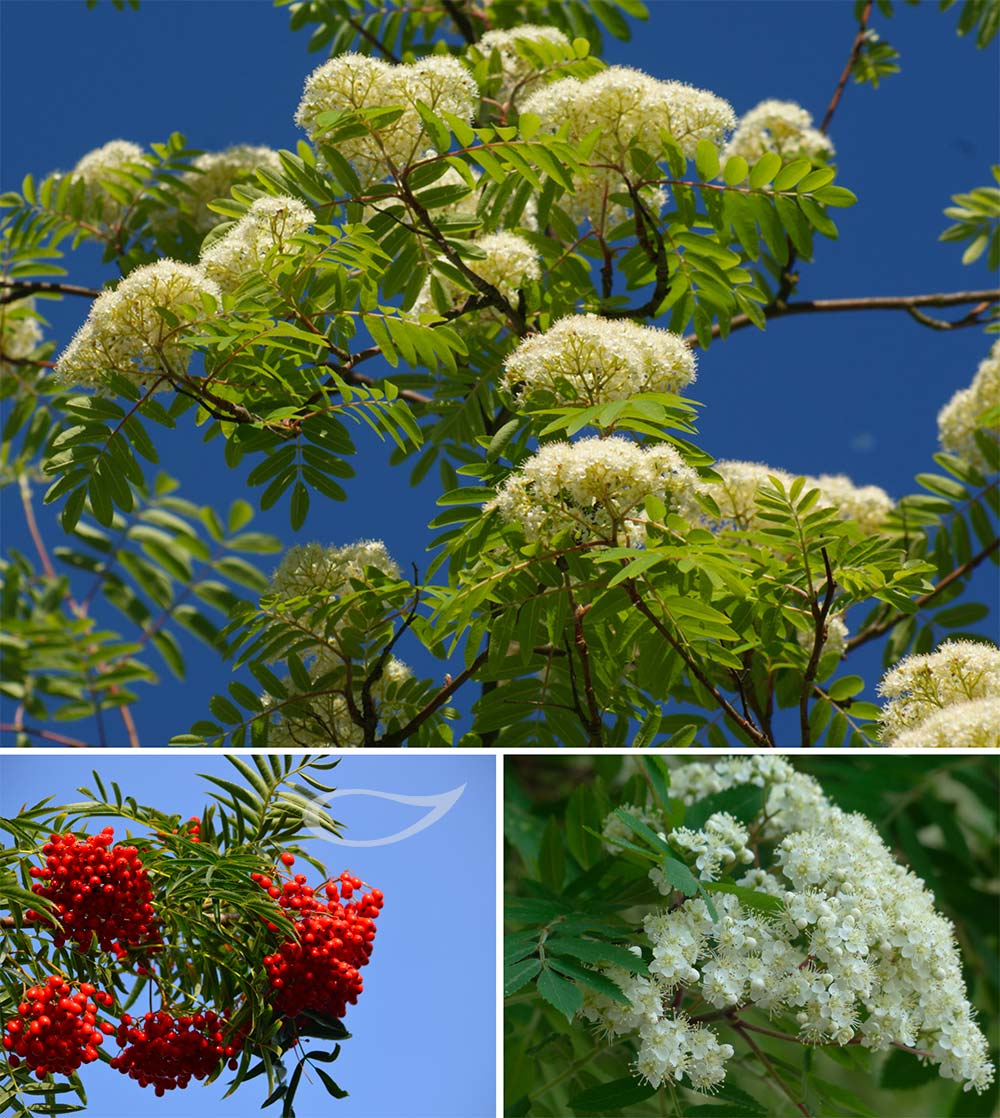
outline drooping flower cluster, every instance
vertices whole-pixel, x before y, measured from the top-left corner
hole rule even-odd
[[[203,298],[208,297],[211,306],[221,300],[220,287],[199,268],[168,259],[164,259],[135,269],[112,290],[105,291],[93,302],[86,320],[57,361],[56,372],[69,384],[94,387],[104,384],[109,373],[123,374],[141,384],[186,372],[192,351],[182,342],[184,326],[171,325],[157,308],[163,309],[182,318],[193,307],[203,316],[206,312]]]
[[[301,202],[291,197],[279,196],[257,198],[240,220],[224,235],[203,249],[200,262],[205,274],[224,291],[232,290],[249,274],[261,271],[272,257],[293,251],[293,238],[307,231],[316,220],[315,214]]]
[[[540,281],[541,271],[536,251],[526,239],[508,231],[481,236],[475,244],[485,253],[485,257],[467,260],[468,268],[497,290],[502,296],[516,305],[519,291],[528,284]],[[479,294],[464,289],[444,276],[436,276],[445,306],[436,306],[430,280],[424,285],[412,309],[416,313],[430,313],[440,310],[449,311],[459,309],[469,298]]]
[[[773,151],[787,161],[798,158],[806,158],[816,162],[828,162],[835,155],[834,146],[828,137],[813,127],[813,119],[810,113],[795,102],[775,100],[764,100],[741,117],[735,131],[723,152],[723,158],[741,156],[752,164],[766,152]]]
[[[33,300],[18,301],[16,311],[14,306],[9,304],[0,305],[0,374],[7,375],[13,371],[13,364],[30,356],[42,339],[42,330],[41,325],[34,312],[35,308]]]
[[[528,538],[548,541],[568,528],[578,540],[597,541],[611,545],[642,546],[646,535],[644,503],[648,496],[657,496],[672,508],[677,506],[678,496],[691,488],[697,477],[672,446],[663,444],[645,448],[621,437],[602,438],[594,437],[572,443],[558,442],[545,444],[501,485],[496,497],[485,506],[485,512],[496,510],[505,522],[518,524]]]
[[[678,393],[695,379],[696,362],[693,353],[680,336],[661,329],[641,325],[626,319],[611,320],[588,314],[562,318],[543,334],[528,337],[506,358],[501,386],[529,407],[549,407],[571,404],[590,406],[630,398],[643,392]]]
[[[721,1043],[715,1028],[689,1020],[677,994],[691,993],[719,1010],[755,1008],[795,1018],[804,1043],[859,1044],[881,1052],[896,1044],[923,1050],[944,1075],[980,1092],[991,1084],[995,1072],[965,989],[952,924],[935,911],[933,898],[919,879],[895,861],[874,827],[863,817],[832,806],[814,779],[796,772],[780,757],[755,756],[684,765],[673,772],[670,794],[686,803],[748,782],[764,789],[764,807],[753,823],[759,838],[777,841],[772,865],[737,873],[749,850],[747,827],[717,812],[699,830],[659,828],[679,853],[696,853],[692,872],[706,882],[731,869],[730,880],[772,901],[751,906],[733,894],[712,891],[717,921],[701,898],[681,900],[647,916],[642,927],[653,949],[648,978],[610,967],[607,972],[631,1001],[627,1008],[602,995],[588,994],[584,1013],[611,1037],[638,1032],[637,1073],[655,1086],[685,1080],[700,1090],[720,1085],[733,1048]],[[659,868],[649,873],[664,893],[672,893]]]
[[[85,186],[84,214],[90,220],[111,225],[120,218],[124,209],[123,203],[114,197],[104,184],[108,182],[119,186],[123,176],[137,173],[144,178],[149,173],[143,162],[144,152],[140,145],[124,140],[113,140],[89,152],[81,158],[70,173],[74,182],[82,182]]]
[[[882,712],[881,737],[884,743],[899,747],[943,742],[945,747],[964,745],[997,747],[1000,743],[1000,650],[995,645],[970,641],[946,641],[933,653],[906,657],[883,676],[878,692],[888,700]]]
[[[588,218],[596,227],[614,223],[623,211],[609,212],[608,195],[624,191],[622,172],[628,165],[628,151],[632,145],[653,154],[661,149],[661,131],[669,133],[687,157],[692,157],[700,139],[720,142],[736,122],[731,105],[713,94],[676,81],[662,82],[629,67],[612,66],[587,79],[565,78],[535,90],[524,102],[520,111],[539,116],[544,130],[554,133],[567,126],[569,142],[577,144],[596,129],[600,134],[588,161],[593,164],[607,164],[611,167],[595,169],[574,184],[574,195],[562,201],[576,221]]]
[[[993,469],[974,438],[978,428],[989,438],[1000,442],[1000,431],[995,423],[983,429],[976,422],[982,414],[1000,405],[1000,339],[993,344],[988,356],[981,362],[969,387],[956,392],[938,415],[939,439],[943,449],[961,458],[984,473],[990,473]]]
[[[699,517],[712,528],[733,528],[746,531],[759,528],[762,524],[756,504],[757,495],[764,487],[772,487],[771,478],[776,478],[787,491],[796,478],[788,472],[761,464],[741,461],[723,460],[714,463],[712,469],[721,477],[721,481],[702,483],[691,494],[686,509],[688,517]],[[806,489],[817,488],[820,492],[818,507],[836,508],[842,519],[851,520],[866,534],[878,533],[895,504],[885,491],[876,486],[857,487],[845,475],[821,475],[817,477],[806,476]],[[719,510],[719,517],[705,513],[697,503],[697,493],[711,496]]]
[[[322,142],[324,127],[317,119],[321,114],[387,108],[403,109],[400,117],[385,124],[373,120],[364,135],[338,141],[338,150],[353,166],[363,183],[374,183],[403,168],[432,143],[415,104],[419,100],[434,113],[448,113],[471,121],[478,99],[478,87],[468,71],[456,58],[432,54],[411,64],[393,66],[374,58],[347,52],[321,65],[308,77],[295,120],[315,142]]]
[[[494,50],[498,52],[501,66],[501,85],[497,95],[498,100],[505,102],[516,92],[527,87],[538,77],[535,65],[517,50],[519,44],[547,44],[569,50],[571,44],[563,32],[556,27],[524,24],[510,29],[495,29],[487,31],[478,41],[477,48],[483,55],[489,56]]]
[[[182,207],[197,231],[206,232],[225,218],[209,209],[208,204],[216,200],[229,198],[232,186],[245,182],[253,182],[258,167],[280,173],[282,168],[278,153],[269,147],[241,144],[232,146],[220,152],[205,152],[192,159],[191,170],[182,173],[181,180],[189,190],[182,195]]]

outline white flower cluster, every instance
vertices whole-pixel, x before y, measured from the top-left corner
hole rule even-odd
[[[269,730],[268,745],[279,748],[316,747],[358,748],[364,745],[364,730],[352,717],[345,680],[339,688],[326,688],[322,694],[309,694],[307,711],[290,709],[277,712]],[[382,726],[395,719],[404,717],[409,706],[398,699],[396,693],[400,686],[412,678],[412,672],[406,664],[391,656],[385,665],[381,676],[370,691]],[[325,650],[314,658],[309,674],[316,680],[340,667],[340,663]],[[283,682],[290,698],[300,693],[289,676]],[[352,696],[356,711],[361,709],[360,686]],[[264,696],[265,703],[270,706],[276,701],[269,696]]]
[[[588,995],[584,1013],[611,1037],[636,1032],[640,1039],[635,1071],[654,1086],[687,1078],[699,1090],[720,1085],[733,1050],[705,1025],[692,1022],[673,1004],[683,987],[718,1009],[751,1008],[794,1016],[804,1043],[859,1044],[881,1052],[896,1044],[925,1051],[943,1076],[965,1083],[966,1089],[985,1090],[995,1077],[987,1045],[968,1000],[952,924],[934,910],[934,899],[920,879],[896,863],[875,828],[863,817],[832,806],[814,779],[796,772],[782,758],[757,755],[682,766],[673,771],[671,793],[687,803],[746,781],[765,788],[765,807],[757,822],[763,837],[778,840],[770,869],[752,868],[733,882],[782,902],[774,912],[750,906],[731,893],[712,893],[719,919],[714,921],[702,899],[689,899],[647,916],[642,927],[653,949],[648,977],[635,977],[616,967],[606,971],[632,1003],[626,1008],[601,995]],[[747,829],[718,812],[707,820],[700,839],[682,829],[668,835],[676,847],[700,852],[695,868],[702,881],[712,881],[722,863],[737,864],[746,848]]]
[[[317,123],[318,115],[332,111],[357,111],[379,108],[401,108],[403,114],[390,123],[374,125],[361,136],[339,141],[338,150],[354,167],[362,183],[375,183],[407,165],[431,143],[415,104],[419,100],[435,113],[445,112],[471,121],[478,101],[478,87],[468,71],[456,58],[434,54],[412,63],[393,66],[371,57],[349,52],[328,60],[309,75],[295,119],[314,141],[321,140],[324,128]]]
[[[678,393],[695,379],[695,356],[680,336],[661,329],[641,325],[626,319],[610,320],[589,314],[564,317],[543,334],[528,337],[506,358],[501,386],[523,403],[544,408],[566,404],[594,405],[626,399],[643,392]]]
[[[835,654],[840,658],[845,653],[849,630],[841,614],[828,617],[827,624],[827,633],[821,649],[821,655]],[[801,646],[811,652],[814,639],[814,630],[796,630],[796,639]]]
[[[578,143],[596,129],[600,134],[588,161],[593,164],[610,164],[611,168],[597,168],[574,184],[574,195],[563,202],[576,221],[588,218],[596,227],[620,220],[617,213],[608,212],[608,195],[625,190],[620,169],[627,165],[627,152],[633,144],[650,153],[661,150],[661,131],[669,132],[687,158],[692,158],[699,141],[705,138],[719,143],[736,122],[731,105],[711,93],[676,81],[663,82],[628,67],[612,66],[585,80],[566,78],[538,89],[525,100],[520,111],[538,116],[544,130],[554,133],[567,126],[569,142]],[[651,196],[651,203],[656,209],[660,203]]]
[[[886,744],[899,749],[935,749],[1000,748],[1000,697],[995,695],[989,698],[971,700],[950,705],[929,715],[912,728],[902,731]]]
[[[674,846],[696,854],[695,865],[701,881],[714,881],[738,863],[751,863],[754,859],[753,852],[748,848],[749,834],[746,827],[728,813],[718,812],[711,815],[698,831],[683,827],[672,830],[669,837]],[[650,871],[649,877],[663,895],[669,895],[673,888],[667,881],[661,868],[656,867]]]
[[[517,51],[518,44],[548,44],[568,50],[572,44],[562,31],[555,27],[524,24],[511,29],[496,29],[487,31],[477,43],[477,49],[488,58],[495,49],[499,55],[501,67],[501,86],[497,96],[500,101],[507,101],[518,87],[523,88],[537,78],[535,65]]]
[[[401,570],[391,557],[382,541],[367,540],[339,547],[325,547],[317,542],[293,546],[285,554],[271,578],[271,593],[285,600],[321,591],[333,596],[350,591],[352,581],[365,581],[365,569],[372,566],[391,578],[398,578]]]
[[[16,311],[12,304],[0,304],[0,373],[7,375],[13,371],[12,363],[28,357],[42,340],[42,329],[39,321],[34,314],[34,301],[29,299],[18,302]]]
[[[235,226],[202,250],[200,263],[206,275],[224,291],[231,291],[250,273],[261,271],[272,256],[294,252],[293,238],[307,231],[316,220],[315,214],[301,202],[291,197],[258,197]]]
[[[529,539],[549,540],[569,528],[578,539],[638,547],[646,541],[644,501],[650,494],[658,497],[674,508],[680,495],[694,484],[696,476],[673,447],[663,444],[646,448],[620,437],[605,438],[593,437],[570,443],[561,441],[545,444],[503,483],[495,498],[485,506],[485,512],[496,510],[505,522],[518,524]]]
[[[894,507],[894,502],[882,488],[872,485],[856,487],[846,475],[820,475],[814,478],[807,478],[807,487],[815,486],[821,491],[820,506],[829,506],[837,509],[842,519],[851,520],[866,534],[874,534],[881,530]]]
[[[518,291],[529,283],[541,281],[541,271],[537,254],[529,242],[519,235],[508,232],[499,232],[480,237],[475,245],[485,253],[485,257],[467,260],[468,267],[506,298],[516,304]],[[437,276],[446,300],[446,310],[456,310],[477,293],[465,290],[445,277]],[[432,295],[430,279],[422,289],[413,307],[415,313],[434,313],[438,310]]]
[[[201,299],[206,296],[216,303],[221,299],[220,286],[197,268],[167,258],[135,269],[112,290],[105,291],[93,302],[86,320],[57,361],[56,372],[67,384],[96,387],[104,383],[109,373],[123,374],[141,383],[147,383],[163,376],[185,373],[192,352],[182,341],[184,326],[171,326],[157,310],[162,308],[183,318],[185,311],[192,307],[205,314]]]
[[[756,497],[762,488],[771,486],[770,478],[775,477],[788,490],[796,478],[788,472],[761,464],[741,461],[722,460],[713,464],[712,469],[722,477],[719,482],[702,483],[692,492],[685,514],[692,518],[699,518],[714,529],[728,527],[740,530],[752,530],[762,526],[756,505]],[[876,486],[857,487],[845,475],[821,475],[817,477],[806,477],[806,489],[815,488],[820,490],[819,507],[835,507],[842,519],[853,520],[867,535],[879,531],[895,504],[885,491]],[[697,504],[696,492],[711,496],[719,509],[719,518],[707,516]]]
[[[282,168],[278,153],[268,147],[242,144],[232,146],[220,152],[205,152],[193,159],[190,170],[183,173],[180,179],[189,190],[182,195],[182,206],[197,231],[204,233],[226,218],[208,209],[209,203],[219,199],[228,199],[233,186],[244,182],[253,181],[257,168],[265,168],[278,173]]]
[[[988,410],[1000,405],[1000,339],[992,346],[989,354],[980,364],[970,386],[957,392],[938,414],[939,439],[943,449],[961,458],[984,473],[992,473],[992,468],[974,439],[978,417]],[[995,424],[983,432],[992,439],[1000,441],[1000,432]]]
[[[813,119],[810,113],[795,102],[775,100],[764,100],[741,117],[734,133],[722,154],[723,159],[740,155],[752,164],[766,152],[773,151],[787,161],[798,158],[806,158],[815,162],[828,161],[835,155],[834,146],[828,137],[813,127]]]
[[[85,214],[94,221],[111,224],[121,216],[123,209],[122,203],[113,197],[102,184],[102,180],[116,181],[122,173],[139,170],[134,164],[144,164],[144,153],[142,148],[133,142],[122,140],[113,140],[89,152],[81,158],[70,173],[73,180],[83,182],[86,188],[84,207]],[[148,168],[143,167],[143,172],[148,174]]]
[[[353,718],[348,694],[356,710],[361,710],[360,686],[365,674],[364,670],[351,681],[344,670],[345,658],[326,645],[317,647],[308,667],[312,681],[328,677],[322,693],[309,693],[304,708],[278,709],[272,721],[268,743],[279,747],[316,746],[358,747],[364,744],[364,730]],[[374,568],[393,579],[401,573],[382,541],[367,540],[339,547],[326,547],[315,541],[289,548],[271,578],[271,593],[284,603],[316,593],[328,601],[353,593],[357,584],[370,585],[367,568]],[[394,657],[389,658],[371,692],[381,724],[405,715],[407,704],[398,697],[399,688],[413,677],[409,667]],[[288,677],[283,681],[290,697],[304,694]],[[273,706],[277,700],[265,695],[265,702]]]
[[[887,698],[881,721],[881,738],[884,743],[900,747],[941,741],[947,747],[962,745],[996,747],[1000,742],[1000,648],[990,644],[956,640],[944,642],[934,653],[908,656],[884,675],[878,692]]]

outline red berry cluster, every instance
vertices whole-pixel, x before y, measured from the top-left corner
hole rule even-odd
[[[292,1018],[307,1010],[339,1018],[344,1016],[348,1004],[355,1004],[364,986],[358,970],[370,960],[376,931],[375,920],[384,904],[382,891],[375,889],[351,902],[354,891],[362,888],[362,882],[345,870],[338,880],[325,884],[326,901],[317,900],[316,891],[306,885],[306,876],[299,874],[281,886],[263,874],[253,874],[251,878],[293,917],[297,939],[283,942],[277,951],[263,959],[278,1010]],[[285,854],[280,858],[287,867],[294,863],[293,855]]]
[[[135,846],[113,845],[113,828],[108,826],[100,834],[80,840],[73,834],[52,835],[41,851],[47,856],[45,867],[30,869],[31,876],[42,879],[31,887],[35,893],[53,902],[62,926],[59,930],[43,915],[30,909],[26,914],[26,920],[54,928],[53,937],[56,946],[61,947],[70,939],[86,951],[96,938],[102,950],[113,951],[120,959],[131,949],[157,950],[160,943],[157,920],[152,904],[152,890]]]
[[[135,1080],[143,1087],[153,1085],[157,1096],[162,1096],[166,1090],[187,1087],[191,1078],[205,1079],[216,1071],[222,1059],[228,1059],[231,1070],[238,1066],[235,1058],[242,1046],[242,1041],[236,1038],[226,1039],[224,1019],[212,1011],[175,1017],[165,1010],[148,1013],[138,1022],[128,1014],[123,1015],[116,1036],[122,1051],[110,1061],[110,1066]]]
[[[97,1005],[108,1007],[114,1002],[110,994],[98,991],[89,983],[80,983],[77,994],[60,975],[49,976],[45,986],[35,986],[27,990],[14,1018],[9,1022],[2,1042],[12,1068],[19,1067],[22,1059],[40,1081],[51,1073],[70,1076],[81,1064],[92,1062],[98,1058],[97,1048],[103,1041],[102,1033],[111,1034],[115,1029],[108,1022],[97,1022]]]

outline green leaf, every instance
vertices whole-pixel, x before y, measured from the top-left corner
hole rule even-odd
[[[684,825],[695,830],[700,829],[710,816],[718,812],[726,812],[743,823],[750,824],[763,809],[764,799],[764,790],[756,785],[748,783],[743,784],[706,796],[687,807],[684,814]]]
[[[735,186],[741,183],[746,179],[749,167],[746,159],[741,156],[732,156],[727,160],[723,169],[723,177],[724,181],[727,186]]]
[[[605,1115],[632,1107],[656,1095],[656,1088],[636,1077],[630,1076],[592,1087],[569,1099],[569,1107],[577,1113]]]
[[[320,1068],[314,1066],[313,1069],[320,1078],[329,1094],[338,1099],[347,1098],[349,1093],[338,1085],[327,1072]]]
[[[554,1007],[570,1021],[583,1006],[583,993],[576,984],[560,976],[550,969],[546,968],[538,979],[537,988],[541,997]]]
[[[651,847],[661,852],[672,853],[670,845],[647,825],[620,807],[614,809],[614,814],[636,834],[643,838]]]
[[[665,879],[668,883],[688,897],[696,896],[699,891],[699,883],[686,864],[673,857],[666,857],[660,865]]]
[[[530,981],[541,969],[541,964],[537,956],[528,959],[522,960],[511,966],[505,968],[504,977],[504,996],[508,997],[515,993]]]
[[[720,162],[718,149],[710,140],[702,139],[697,144],[695,159],[698,172],[702,179],[707,182],[716,178],[720,168]]]
[[[828,691],[829,698],[837,703],[850,698],[864,691],[865,681],[861,676],[851,675],[840,678],[833,682]]]

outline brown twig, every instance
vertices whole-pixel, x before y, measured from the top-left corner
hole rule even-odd
[[[808,1118],[811,1118],[811,1112],[795,1095],[781,1077],[768,1057],[753,1039],[742,1022],[734,1019],[729,1023],[740,1034],[767,1071],[768,1075],[799,1111]]]
[[[851,652],[856,648],[883,635],[932,601],[951,585],[970,573],[991,555],[1000,548],[1000,536],[989,543],[976,554],[941,579],[930,591],[914,600],[916,610],[911,612],[899,612],[880,622],[874,623],[861,630],[846,642],[846,652]]]
[[[763,309],[764,318],[778,318],[796,314],[865,311],[901,310],[909,312],[914,308],[925,306],[943,307],[964,305],[970,303],[982,304],[984,309],[1000,300],[1000,289],[994,290],[973,291],[903,296],[877,296],[835,299],[807,300],[776,304]],[[732,317],[729,327],[729,332],[753,325],[753,321],[745,314]],[[950,329],[975,324],[968,316],[950,325]],[[695,348],[700,344],[694,334],[684,337],[689,347]],[[711,328],[712,338],[719,337],[721,332],[717,324]]]
[[[854,40],[846,63],[819,129],[821,133],[826,134],[838,106],[847,82],[856,63],[866,37],[868,22],[870,18],[874,0],[868,0],[862,12],[859,22],[859,28]]]
[[[363,38],[378,49],[388,61],[394,64],[399,64],[401,60],[376,36],[371,32],[359,21],[349,16],[344,16],[345,21]]]
[[[399,730],[382,738],[377,744],[381,747],[395,748],[400,746],[434,713],[486,662],[488,652],[484,649],[471,664],[458,675],[450,679],[437,693],[430,703],[419,712],[404,726]]]
[[[29,734],[60,745],[65,745],[70,747],[90,749],[95,747],[89,743],[39,728],[13,723],[0,723],[0,732],[13,732]]]
[[[738,712],[711,682],[684,647],[653,613],[642,599],[633,580],[627,579],[624,584],[630,598],[635,606],[653,625],[660,634],[680,656],[690,672],[709,692],[729,719],[749,736],[754,743],[761,746],[774,746],[762,731]]]
[[[78,285],[51,281],[35,281],[0,279],[0,288],[4,289],[0,297],[0,305],[7,304],[38,294],[63,294],[94,298],[100,296],[103,292],[97,289]]]
[[[819,605],[815,595],[811,596],[810,607],[815,627],[813,645],[803,680],[800,696],[800,722],[801,748],[808,748],[811,743],[808,700],[812,692],[812,685],[815,678],[827,632],[827,620],[833,603],[836,587],[828,554],[826,548],[821,549],[826,577],[826,584],[823,602]],[[808,554],[804,554],[804,559],[808,567]]]

